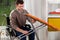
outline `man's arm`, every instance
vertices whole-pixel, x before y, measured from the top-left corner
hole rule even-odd
[[[31,19],[32,23],[35,23],[36,21],[37,20]]]
[[[16,14],[12,13],[10,19],[10,24],[12,28],[19,32],[24,33],[22,34],[27,34],[28,32],[29,31],[25,31],[21,29],[17,26],[16,19]]]

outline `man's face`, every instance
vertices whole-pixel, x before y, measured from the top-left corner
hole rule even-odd
[[[20,10],[24,8],[24,4],[20,4],[16,5],[16,7]]]

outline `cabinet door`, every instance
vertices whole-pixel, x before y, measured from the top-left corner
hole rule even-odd
[[[48,23],[54,25],[56,27],[54,28],[60,29],[60,18],[56,18],[52,17],[54,18],[48,18]],[[48,28],[49,31],[53,31],[53,29],[49,27]]]

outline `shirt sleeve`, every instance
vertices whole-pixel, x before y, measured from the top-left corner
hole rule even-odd
[[[16,14],[15,13],[11,13],[10,16],[10,24],[13,29],[16,29],[17,27],[16,18]]]

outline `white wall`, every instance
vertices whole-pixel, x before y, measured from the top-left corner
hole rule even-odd
[[[49,33],[48,38],[49,36],[48,40],[60,40],[60,31],[55,31],[57,32],[49,32],[48,35]]]
[[[48,0],[49,3],[60,3],[60,0]]]

